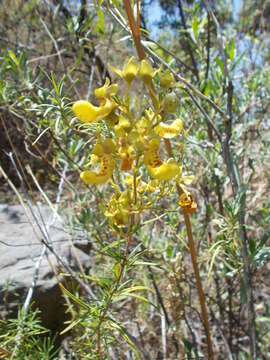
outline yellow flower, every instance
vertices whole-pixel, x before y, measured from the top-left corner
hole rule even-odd
[[[114,131],[116,138],[120,139],[121,138],[126,136],[126,132],[125,129],[118,124],[114,126]]]
[[[146,85],[150,85],[151,82],[155,74],[155,72],[151,64],[145,60],[142,60],[141,63],[139,72],[139,76],[140,76],[142,80]]]
[[[98,142],[97,142],[93,148],[92,153],[100,157],[104,154],[104,153],[109,154],[113,153],[115,150],[115,144],[113,140],[111,139],[106,139]]]
[[[150,124],[149,120],[144,117],[143,117],[137,122],[136,126],[137,130],[140,135],[144,136],[148,133],[150,128]]]
[[[118,86],[115,84],[110,85],[110,81],[107,77],[104,86],[95,90],[95,95],[99,100],[101,106],[95,106],[88,101],[84,100],[80,100],[74,103],[72,109],[76,116],[82,121],[90,123],[100,120],[108,116],[116,107],[116,103],[112,100],[111,96],[116,94]]]
[[[152,139],[149,144],[149,148],[147,152],[145,153],[144,158],[144,162],[146,166],[153,167],[157,167],[163,164],[158,154],[158,152],[160,144],[158,139]]]
[[[96,155],[98,157],[102,157],[104,153],[104,150],[102,144],[98,143],[97,142],[93,148],[92,153],[92,154]]]
[[[100,158],[101,157],[96,156],[98,155],[92,154],[90,160],[90,164],[92,165],[96,165],[101,161]]]
[[[184,192],[180,197],[178,203],[187,213],[191,213],[196,211],[197,207],[197,205],[195,201],[193,199],[192,195],[188,192]]]
[[[153,167],[147,166],[147,169],[151,176],[155,179],[164,180],[162,181],[167,181],[175,177],[180,174],[181,170],[181,169],[177,163],[173,162],[165,162],[161,165],[157,167]]]
[[[130,84],[136,77],[138,73],[138,66],[135,57],[130,57],[132,58],[126,59],[124,67],[122,72],[120,69],[119,69],[112,67],[111,67],[113,71]]]
[[[145,192],[154,193],[159,187],[159,180],[155,179],[154,180],[150,180],[149,182],[140,181],[137,187],[137,192],[141,194],[144,194]]]
[[[183,128],[183,124],[181,119],[175,119],[172,124],[169,125],[164,123],[164,122],[159,123],[154,129],[155,133],[164,138],[170,139],[179,135]]]
[[[114,225],[119,228],[124,227],[127,223],[127,222],[129,215],[129,206],[128,197],[126,192],[122,192],[124,193],[117,194],[113,194],[107,206],[107,208],[104,214],[105,216],[109,218],[111,225]]]
[[[115,150],[115,145],[112,139],[106,139],[96,144],[93,149],[91,159],[91,164],[101,162],[99,170],[97,172],[93,171],[83,171],[80,175],[81,180],[88,185],[97,185],[102,184],[109,180],[113,173],[115,163],[112,157],[112,154]]]
[[[162,162],[158,154],[159,146],[159,139],[152,139],[149,144],[149,150],[145,154],[144,158],[144,162],[150,175],[155,179],[167,181],[181,174],[181,167],[176,163],[170,159],[166,162]]]
[[[107,99],[104,105],[103,105],[99,107],[93,105],[89,102],[84,100],[80,100],[74,103],[72,109],[75,114],[77,118],[84,122],[91,123],[102,119],[109,115],[111,111],[115,108],[115,103],[109,99]]]
[[[90,171],[83,171],[80,175],[81,180],[86,184],[89,185],[97,185],[102,184],[104,183],[110,179],[113,173],[114,167],[114,161],[111,155],[105,154],[102,156],[100,168],[98,172]]]
[[[129,135],[129,141],[133,144],[134,144],[136,148],[138,153],[142,154],[147,147],[149,142],[149,137],[151,137],[155,135],[154,131],[150,122],[146,117],[142,117],[139,121],[137,121],[135,126]]]
[[[96,89],[95,90],[94,92],[96,97],[99,99],[104,99],[111,98],[111,96],[116,95],[118,89],[118,85],[116,84],[111,84],[110,86],[110,82],[109,78],[106,78],[106,80],[104,86]]]

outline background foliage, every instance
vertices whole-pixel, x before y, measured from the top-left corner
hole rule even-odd
[[[58,184],[65,167],[67,173],[60,209],[70,233],[90,241],[92,266],[89,274],[78,274],[95,295],[92,300],[75,278],[68,287],[64,277],[62,289],[71,320],[66,326],[69,353],[79,359],[134,359],[155,359],[198,358],[206,355],[205,340],[183,219],[178,210],[176,193],[169,199],[163,199],[157,208],[146,214],[134,235],[123,282],[115,294],[104,322],[100,324],[100,318],[115,285],[126,242],[110,228],[100,209],[104,196],[104,188],[86,187],[79,181],[79,173],[88,163],[93,144],[93,132],[97,129],[78,123],[70,112],[72,102],[82,98],[94,100],[93,89],[103,85],[106,77],[114,80],[117,76],[110,71],[110,65],[122,68],[125,58],[136,54],[130,35],[118,20],[126,16],[121,2],[61,1],[2,1],[0,5],[0,36],[1,54],[0,83],[0,139],[1,167],[19,189],[21,184],[6,153],[13,151],[29,195],[35,200],[40,197],[30,176],[24,168],[28,164],[52,202],[56,200]],[[250,349],[252,328],[247,314],[256,315],[257,359],[270,358],[269,267],[270,246],[269,239],[269,211],[270,151],[269,114],[270,96],[269,19],[270,1],[214,1],[212,8],[219,25],[218,29],[203,1],[148,1],[141,2],[142,43],[156,67],[164,63],[229,115],[230,128],[221,113],[194,91],[195,103],[188,94],[184,83],[177,94],[181,103],[177,113],[183,120],[187,141],[176,145],[187,172],[196,175],[192,188],[199,208],[192,218],[192,226],[196,242],[201,277],[204,285],[216,358],[243,359],[255,358]],[[11,353],[20,324],[31,322],[33,331],[16,349],[19,359],[34,353],[33,358],[57,358],[50,341],[43,346],[35,342],[35,336],[43,331],[36,319],[36,314],[30,311],[29,319],[19,315],[17,321],[1,323],[0,347]],[[231,171],[236,175],[237,189],[233,189],[223,147],[229,132],[227,144],[231,155]],[[96,354],[95,332],[101,326],[103,353]],[[133,101],[136,107],[142,99],[142,88],[135,84]],[[11,200],[5,180],[1,178],[1,198]],[[221,135],[221,142],[201,111],[207,114]],[[244,227],[247,253],[245,258],[241,234]],[[160,19],[157,24],[153,23],[154,9]],[[233,88],[228,90],[228,74]],[[223,54],[227,58],[227,69],[224,63]]]

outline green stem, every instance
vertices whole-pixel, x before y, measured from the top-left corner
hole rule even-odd
[[[102,347],[101,346],[101,326],[107,314],[112,301],[112,299],[114,295],[118,289],[124,273],[125,266],[127,262],[129,250],[133,235],[132,232],[132,228],[134,220],[134,215],[132,215],[131,218],[129,228],[129,233],[126,245],[125,254],[124,258],[123,259],[120,264],[120,269],[118,277],[116,282],[110,293],[106,303],[106,305],[100,318],[99,323],[97,327],[97,337],[98,335],[97,344],[97,350],[99,358],[102,359],[101,354]]]

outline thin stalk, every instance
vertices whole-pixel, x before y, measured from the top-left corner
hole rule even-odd
[[[145,58],[145,54],[141,44],[140,27],[138,26],[137,25],[133,15],[133,13],[129,0],[123,0],[123,2],[127,15],[130,26],[132,32],[132,36],[134,40],[135,45],[138,56],[140,59],[144,59]]]
[[[205,297],[202,286],[200,276],[198,265],[197,256],[194,242],[192,232],[189,214],[184,211],[184,217],[187,233],[189,244],[190,253],[193,267],[196,283],[200,304],[201,310],[201,314],[206,335],[207,343],[208,355],[208,359],[210,360],[214,359],[214,356],[212,343],[209,324],[207,311]]]

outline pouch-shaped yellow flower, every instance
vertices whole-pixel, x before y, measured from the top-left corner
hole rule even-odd
[[[149,150],[145,154],[144,158],[144,162],[150,175],[155,179],[167,181],[175,177],[181,173],[181,168],[178,164],[171,160],[166,161],[168,162],[163,162],[160,158],[158,154],[159,144],[159,139],[152,139],[149,144]]]
[[[109,115],[111,111],[115,108],[115,104],[112,100],[108,99],[107,99],[104,105],[103,105],[99,107],[93,105],[89,102],[85,100],[80,100],[74,103],[72,109],[75,114],[77,118],[84,122],[90,123],[93,122],[100,120]]]
[[[101,162],[100,166],[99,171],[96,172],[92,171],[83,171],[80,175],[81,180],[86,184],[89,185],[97,185],[102,184],[109,180],[111,177],[113,173],[114,167],[114,161],[111,155],[109,154],[103,154],[102,159],[101,157]]]
[[[144,161],[145,165],[151,167],[155,168],[161,166],[163,163],[158,154],[156,149],[151,149],[145,153],[144,157]]]
[[[103,149],[104,153],[109,154],[113,154],[111,153],[115,152],[116,146],[114,141],[112,140],[114,139],[109,138],[101,141],[101,145]]]
[[[176,119],[169,125],[162,122],[157,125],[154,130],[156,134],[157,134],[161,137],[168,139],[173,138],[179,135],[183,128],[183,124],[181,119]]]
[[[109,139],[104,139],[97,142],[93,148],[91,158],[91,164],[96,164],[99,162],[101,162],[99,170],[97,172],[93,171],[83,171],[80,175],[81,180],[85,183],[89,185],[96,185],[105,183],[106,181],[110,179],[113,173],[114,167],[114,161],[112,155],[115,151],[115,144],[112,139],[108,138]]]
[[[147,166],[147,169],[150,175],[155,179],[166,181],[167,181],[175,177],[180,174],[181,170],[180,166],[176,163],[172,162],[167,162],[165,163],[161,163],[163,164],[157,167],[155,167]]]

